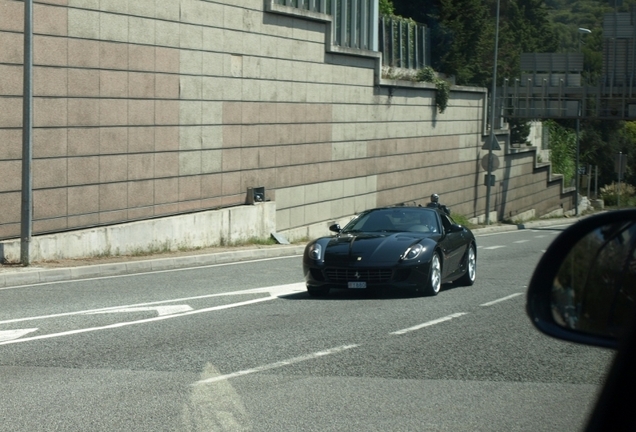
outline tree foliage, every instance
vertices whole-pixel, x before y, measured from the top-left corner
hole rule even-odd
[[[425,24],[431,29],[433,66],[436,70],[455,77],[457,84],[490,87],[492,81],[493,69],[495,32],[496,0],[465,0],[393,0],[396,14],[411,17],[416,21]],[[498,75],[500,79],[518,75],[519,55],[523,52],[547,52],[554,51],[557,45],[544,1],[540,0],[500,0],[500,15],[498,65]]]
[[[395,10],[393,4],[391,0],[379,0],[379,11],[380,15],[389,16],[393,15],[395,14]]]
[[[498,85],[502,84],[503,78],[519,78],[519,59],[522,52],[575,52],[579,50],[584,54],[584,66],[583,77],[588,84],[595,85],[602,72],[602,22],[605,14],[614,10],[609,2],[596,0],[500,0],[499,44],[497,69]],[[490,88],[492,84],[497,0],[381,0],[381,4],[389,3],[394,14],[410,18],[427,26],[431,30],[432,65],[435,70],[454,77],[458,85],[474,85]],[[614,155],[620,151],[628,155],[628,166],[636,167],[636,125],[621,121],[584,121],[580,136],[580,147],[581,163],[600,166],[599,185],[608,184],[616,179],[613,165]],[[524,142],[527,136],[525,123],[510,121],[513,142]],[[561,138],[575,136],[574,121],[553,123],[557,127],[555,134]],[[626,12],[636,4],[636,0],[623,0],[618,12]],[[570,154],[570,162],[562,164],[558,169],[562,171],[573,170],[574,160]],[[636,172],[628,171],[626,179],[636,185]],[[590,29],[592,33],[583,35],[578,32],[579,27]],[[563,151],[563,157],[571,153]]]
[[[634,146],[636,139],[634,122],[612,121],[602,120],[588,121],[583,122],[583,131],[580,142],[582,163],[599,167],[599,186],[610,184],[618,179],[614,164],[614,158],[619,152],[627,155],[627,171],[622,179],[636,185],[636,174],[631,167],[636,166],[636,153]]]

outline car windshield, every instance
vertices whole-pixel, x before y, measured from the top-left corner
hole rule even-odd
[[[415,208],[397,208],[377,209],[363,213],[346,225],[342,231],[344,233],[367,232],[419,232],[423,233],[432,232],[439,232],[439,222],[434,210],[419,207]]]

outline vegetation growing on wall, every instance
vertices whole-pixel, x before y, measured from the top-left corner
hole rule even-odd
[[[549,128],[549,137],[550,158],[553,172],[564,176],[564,183],[566,187],[570,185],[575,173],[576,134],[571,130],[566,128],[551,120],[545,122],[544,126]]]
[[[450,95],[450,84],[446,81],[438,77],[435,72],[431,67],[426,67],[420,70],[419,70],[416,77],[418,81],[434,83],[436,87],[436,95],[435,99],[437,108],[439,113],[443,113],[447,108]]]

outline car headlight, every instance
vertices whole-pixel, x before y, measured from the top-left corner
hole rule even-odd
[[[310,259],[316,260],[320,260],[321,258],[322,252],[322,248],[320,244],[316,243],[315,243],[309,247],[308,251],[308,255]]]
[[[425,247],[420,244],[415,244],[407,249],[400,259],[405,260],[412,260],[418,258],[426,249]]]

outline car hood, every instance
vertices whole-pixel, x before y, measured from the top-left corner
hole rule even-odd
[[[361,233],[357,234],[345,234],[334,237],[327,243],[324,255],[324,260],[325,264],[335,264],[354,263],[362,266],[369,265],[369,263],[391,262],[393,263],[397,262],[408,247],[430,236],[419,233]]]

